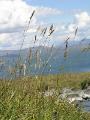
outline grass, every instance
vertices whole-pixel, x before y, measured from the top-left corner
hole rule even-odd
[[[46,91],[48,89],[56,89],[59,93],[62,88],[66,87],[70,88],[79,89],[81,88],[81,83],[86,80],[89,79],[90,79],[90,73],[81,73],[79,74],[69,74],[53,75],[43,76],[29,77],[17,78],[17,80],[0,80],[0,120],[90,120],[90,114],[88,113],[83,112],[81,109],[77,109],[74,105],[70,104],[63,100],[63,101],[61,100],[57,101],[58,97],[59,96],[55,95],[47,97],[44,96],[44,91]]]

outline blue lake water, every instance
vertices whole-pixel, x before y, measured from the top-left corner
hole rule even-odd
[[[81,102],[80,101],[80,106],[82,110],[86,112],[90,112],[90,100],[85,100]]]

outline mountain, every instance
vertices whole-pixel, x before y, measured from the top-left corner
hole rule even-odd
[[[17,62],[19,58],[19,53],[21,58],[20,61],[20,63],[24,64],[25,63],[27,67],[27,71],[26,73],[27,75],[32,74],[56,74],[64,72],[85,72],[90,71],[90,50],[85,48],[89,48],[89,39],[86,40],[79,41],[72,43],[74,42],[69,43],[68,47],[65,51],[65,42],[63,45],[55,47],[45,47],[41,46],[33,48],[28,49],[24,49],[20,51],[18,50],[6,50],[0,51],[0,65],[1,67],[3,62],[3,66],[7,68],[11,67],[13,68]],[[31,49],[32,53],[32,58],[30,65],[28,62],[28,57]],[[7,75],[7,71],[4,69],[0,71],[0,75],[1,77],[3,73],[3,76]],[[39,54],[36,52],[39,51]],[[38,57],[39,55],[39,59]]]

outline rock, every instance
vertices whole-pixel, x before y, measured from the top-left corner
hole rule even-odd
[[[67,93],[65,94],[70,93],[73,91],[71,89],[65,88],[62,90],[62,93]]]
[[[61,93],[59,97],[63,99],[65,99],[67,95],[68,95],[74,92],[70,89],[64,88]]]
[[[61,99],[65,99],[69,102],[71,103],[75,101],[82,101],[83,100],[82,95],[83,97],[84,93],[82,90],[76,90],[66,89],[66,88],[62,90],[62,94],[60,96]]]
[[[47,96],[52,96],[57,94],[55,90],[53,89],[49,90],[48,90],[44,92],[44,96],[49,97]]]
[[[84,98],[82,99],[88,100],[86,99],[90,99],[90,87],[88,88],[85,90],[84,89],[84,93],[82,97]]]
[[[67,95],[66,99],[67,99],[69,103],[75,102],[78,101],[82,101],[84,99],[80,96],[78,95],[80,94],[73,93],[75,94],[71,94]]]

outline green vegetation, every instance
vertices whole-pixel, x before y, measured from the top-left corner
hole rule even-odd
[[[55,94],[52,96],[45,96],[44,93],[47,90],[56,89],[58,92],[59,93],[62,88],[67,87],[75,89],[77,88],[81,88],[81,83],[87,79],[89,79],[90,77],[90,73],[82,73],[78,74],[67,74],[55,75],[43,76],[29,77],[17,78],[17,80],[0,80],[0,120],[90,120],[90,114],[88,113],[86,113],[81,110],[77,108],[73,105],[61,100],[58,101],[58,96],[59,95]]]
[[[88,88],[86,87],[90,86],[90,78],[87,78],[87,79],[81,82],[81,88],[82,90]]]

